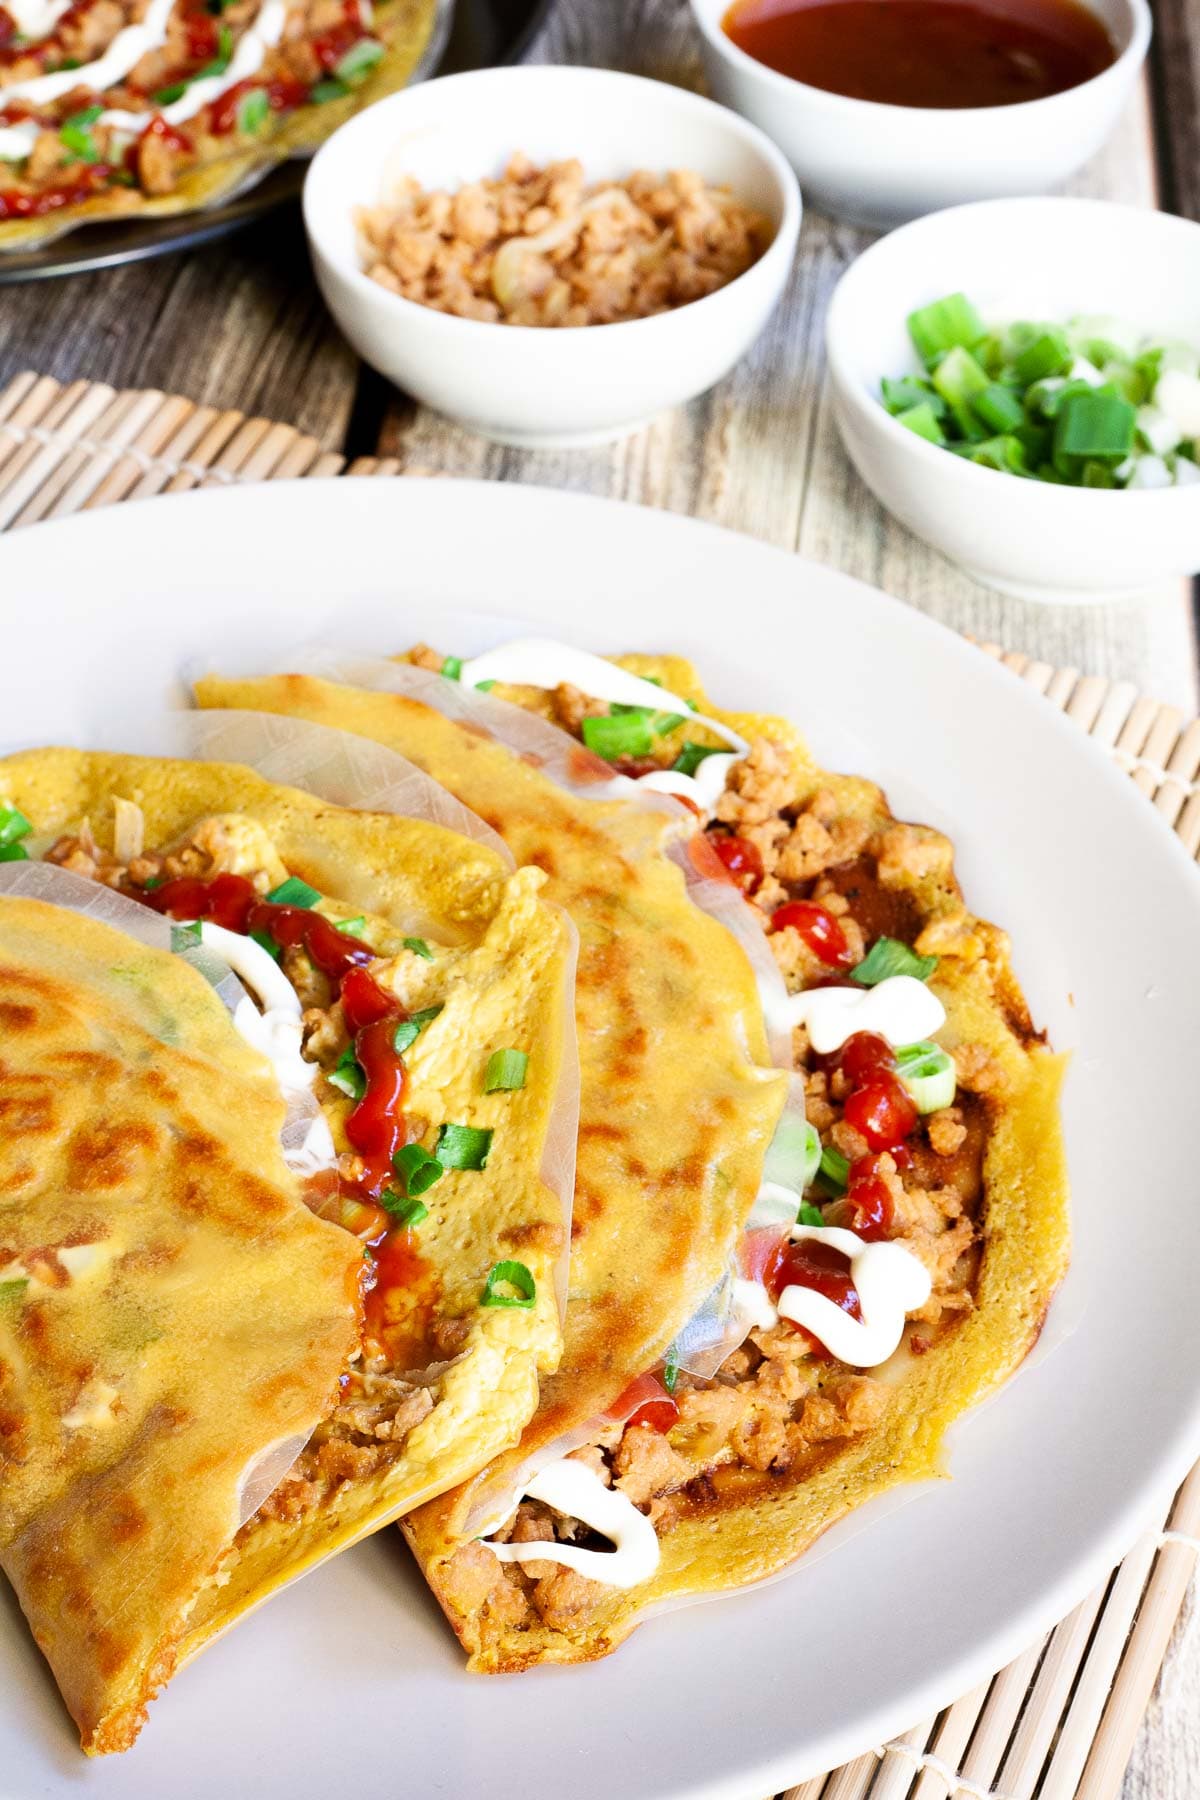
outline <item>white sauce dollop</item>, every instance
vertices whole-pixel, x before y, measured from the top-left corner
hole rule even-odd
[[[234,1025],[245,1040],[270,1060],[284,1092],[311,1087],[317,1068],[302,1057],[302,1007],[298,996],[276,961],[254,940],[204,920],[199,925],[203,945],[214,952],[256,995],[261,1003],[261,1012],[248,995],[239,1002],[233,1014]]]
[[[813,1333],[835,1358],[855,1368],[874,1367],[888,1360],[901,1342],[908,1313],[924,1306],[933,1288],[929,1274],[918,1258],[896,1241],[865,1242],[855,1232],[841,1228],[795,1225],[789,1234],[793,1242],[812,1240],[829,1246],[850,1258],[850,1275],[859,1297],[862,1320],[855,1319],[822,1294],[797,1284],[786,1287],[779,1297],[777,1314]]]
[[[680,712],[712,731],[742,756],[750,749],[747,741],[729,727],[698,713],[693,713],[685,699],[594,654],[549,639],[529,638],[514,640],[463,662],[460,677],[465,686],[473,687],[486,680],[550,690],[567,682],[591,697],[615,703],[651,707],[657,711]]]
[[[22,161],[31,154],[42,129],[35,121],[23,121],[18,123],[0,126],[0,160]],[[1,99],[5,90],[0,90]]]
[[[694,802],[706,817],[712,814],[725,788],[730,768],[742,758],[735,752],[712,754],[701,761],[694,776],[670,769],[653,771],[637,778],[640,787],[685,798]]]
[[[606,1585],[628,1590],[653,1576],[661,1559],[658,1541],[653,1525],[621,1491],[606,1487],[597,1474],[581,1462],[565,1458],[546,1465],[528,1482],[521,1495],[544,1502],[566,1517],[577,1519],[614,1542],[613,1552],[601,1552],[554,1540],[508,1543],[483,1542],[501,1561],[521,1563],[543,1561],[558,1563]]]
[[[101,57],[77,68],[57,71],[19,81],[1,90],[4,101],[19,98],[35,103],[50,103],[81,87],[100,92],[123,81],[146,52],[164,43],[175,0],[151,0],[142,21],[127,26],[118,32]]]
[[[72,4],[74,0],[10,0],[6,8],[15,25],[16,33],[29,44],[48,36]]]
[[[854,1033],[867,1031],[882,1035],[892,1046],[911,1044],[930,1037],[945,1023],[945,1008],[926,983],[908,974],[887,977],[872,987],[852,986],[808,989],[780,1000],[777,995],[763,994],[764,1006],[773,1027],[787,1029],[806,1024],[812,1046],[819,1055],[837,1051]]]

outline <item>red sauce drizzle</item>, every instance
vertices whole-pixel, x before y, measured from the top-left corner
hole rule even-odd
[[[805,900],[786,902],[776,910],[769,922],[769,930],[773,932],[790,927],[797,930],[809,949],[825,963],[833,967],[848,968],[854,965],[855,959],[849,948],[845,933],[838,919],[828,909],[816,902]]]
[[[761,854],[755,844],[747,839],[733,835],[712,833],[709,838],[712,849],[731,880],[747,894],[753,893],[763,879],[764,867]]]
[[[850,1259],[832,1247],[815,1240],[803,1240],[796,1243],[786,1240],[780,1244],[765,1273],[765,1285],[773,1301],[777,1302],[786,1286],[796,1285],[811,1289],[821,1294],[855,1319],[862,1319],[860,1300],[850,1273]],[[815,1355],[823,1360],[833,1361],[831,1354],[817,1338],[803,1327],[793,1325],[808,1341]]]
[[[70,181],[31,193],[12,189],[0,190],[0,220],[40,217],[60,209],[83,202],[99,190],[114,172],[112,165],[98,164],[77,167]]]

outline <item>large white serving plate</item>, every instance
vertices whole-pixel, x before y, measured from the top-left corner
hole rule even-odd
[[[1079,729],[957,637],[863,585],[752,542],[660,514],[577,497],[460,482],[289,483],[123,506],[0,541],[4,645],[0,745],[140,741],[189,669],[278,665],[291,645],[316,639],[385,652],[423,635],[456,653],[481,649],[518,617],[597,649],[674,649],[694,656],[721,704],[772,709],[802,722],[822,759],[881,779],[897,812],[926,818],[952,832],[969,901],[1013,932],[1017,969],[1057,1042],[1077,1045],[1066,1104],[1076,1229],[1075,1264],[1052,1318],[1049,1350],[954,1436],[951,1481],[930,1485],[767,1588],[653,1620],[604,1664],[500,1679],[467,1678],[456,1646],[390,1530],[282,1594],[188,1669],[155,1705],[141,1742],[126,1757],[88,1765],[6,1589],[0,1652],[0,1795],[175,1800],[487,1796],[489,1800],[756,1800],[922,1719],[984,1678],[1066,1612],[1131,1544],[1151,1508],[1200,1452],[1200,1212],[1196,1189],[1196,1074],[1200,1066],[1200,880],[1163,822]]]

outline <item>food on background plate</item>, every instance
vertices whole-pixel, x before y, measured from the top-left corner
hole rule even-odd
[[[954,875],[952,845],[939,832],[895,820],[872,783],[821,771],[785,720],[714,710],[690,665],[674,657],[601,659],[546,640],[523,640],[467,660],[422,648],[392,664],[330,655],[309,663],[344,685],[303,674],[198,685],[200,703],[257,707],[337,723],[404,751],[496,823],[520,857],[531,850],[529,807],[512,794],[503,813],[476,750],[483,732],[520,745],[512,704],[576,743],[556,760],[595,783],[597,813],[620,794],[649,817],[672,794],[691,860],[747,896],[777,980],[759,979],[769,1025],[783,1031],[808,1120],[785,1112],[722,1281],[678,1330],[658,1362],[609,1368],[608,1402],[595,1378],[572,1406],[574,1310],[600,1269],[616,1298],[627,1274],[591,1255],[586,1226],[575,1242],[565,1357],[519,1450],[405,1520],[406,1535],[476,1670],[499,1671],[605,1655],[656,1605],[753,1581],[783,1569],[843,1513],[896,1482],[933,1474],[946,1426],[1017,1367],[1036,1339],[1069,1253],[1066,1185],[1057,1102],[1062,1067],[1033,1027],[1011,970],[1006,935],[968,912]],[[590,1056],[582,1002],[583,1091],[577,1216],[586,1191]],[[560,864],[562,812],[546,821],[537,860]],[[445,721],[429,731],[429,709],[471,725],[474,747],[454,749]],[[576,909],[582,936],[581,993],[591,934]],[[629,1222],[646,1216],[636,1192],[627,1203]],[[660,1121],[675,1110],[652,1088]]]
[[[1003,106],[1040,99],[1069,90],[1099,74],[1116,60],[1117,50],[1101,17],[1078,0],[894,0],[752,0],[736,0],[722,19],[722,29],[737,47],[775,71],[825,91],[881,104],[938,109]]]
[[[363,268],[371,278],[404,299],[464,318],[517,325],[577,327],[645,317],[686,304],[728,284],[760,258],[775,234],[770,221],[692,171],[637,172],[621,181],[587,184],[582,164],[572,159],[540,168],[518,153],[500,178],[474,181],[453,192],[428,192],[410,175],[395,182],[380,205],[355,211]]]
[[[573,936],[533,868],[512,872],[500,851],[422,818],[341,808],[231,765],[46,749],[0,760],[0,884],[38,893],[57,883],[119,915],[122,936],[61,911],[0,898],[0,967],[6,988],[4,1090],[23,1127],[3,1140],[5,1218],[0,1273],[5,1452],[0,1468],[0,1556],[91,1753],[127,1748],[142,1726],[146,1702],[179,1664],[285,1582],[476,1469],[517,1439],[561,1350],[560,1290],[569,1233],[570,1157],[552,1186],[550,1145],[577,1130],[570,1019]],[[229,1016],[182,955],[241,981]],[[253,1477],[237,1490],[252,1455],[270,1450]],[[431,813],[447,798],[421,779]],[[312,758],[344,748],[325,733]]]
[[[182,213],[229,197],[289,155],[311,151],[356,110],[405,85],[430,41],[437,11],[431,0],[266,0],[241,0],[207,6],[198,0],[11,0],[0,12],[0,252],[44,242],[90,220]]]
[[[1029,320],[990,326],[961,292],[931,303],[908,316],[909,333],[927,373],[883,379],[882,404],[906,429],[981,466],[1047,482],[1098,489],[1152,489],[1200,483],[1200,347],[1159,340],[1124,321],[1107,317],[1077,317],[1065,325]]]

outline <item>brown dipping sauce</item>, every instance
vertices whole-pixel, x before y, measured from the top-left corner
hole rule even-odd
[[[736,0],[722,20],[723,30],[736,46],[766,66],[809,85],[849,97],[908,107],[946,109],[1001,106],[1054,95],[1089,80],[1116,61],[1117,51],[1102,21],[1078,0]]]

